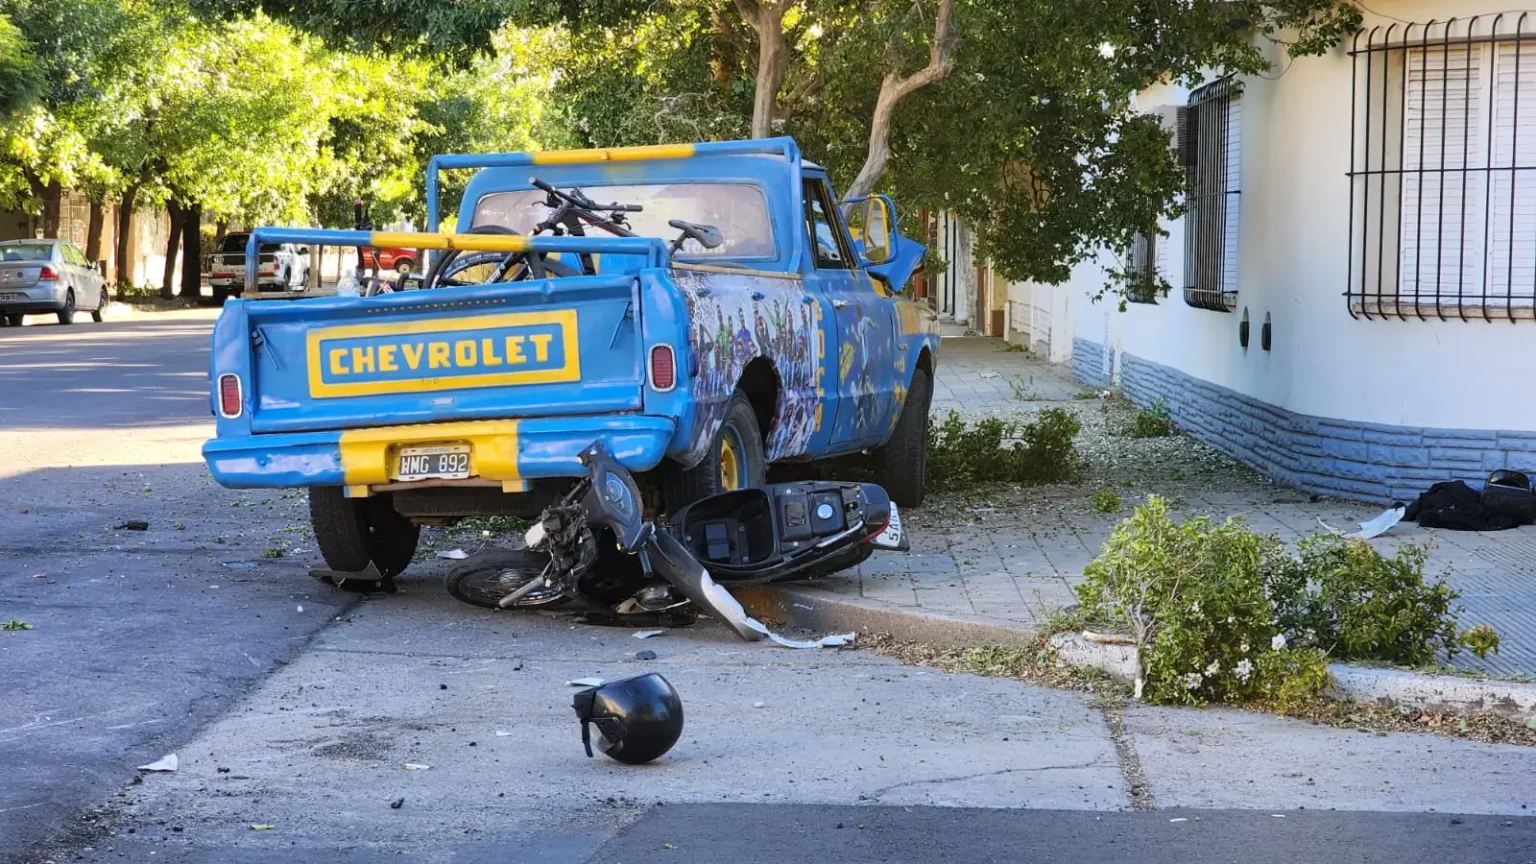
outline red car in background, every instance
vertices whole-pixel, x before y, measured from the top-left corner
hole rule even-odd
[[[369,247],[362,250],[362,266],[375,271],[394,270],[400,273],[416,272],[417,258],[417,251],[397,248],[377,248]]]

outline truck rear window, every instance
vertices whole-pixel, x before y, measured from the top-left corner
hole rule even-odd
[[[585,195],[599,203],[641,204],[643,212],[625,214],[631,230],[641,236],[672,240],[679,232],[667,224],[675,218],[716,227],[725,239],[723,245],[708,251],[689,240],[679,252],[679,258],[770,258],[775,256],[774,236],[765,196],[758,187],[745,183],[675,183],[646,185],[580,186]],[[486,194],[476,203],[473,226],[498,225],[526,235],[551,214],[544,192],[536,189]]]
[[[231,234],[225,236],[219,248],[219,253],[244,253],[250,238],[250,234]],[[264,253],[276,253],[279,249],[279,244],[265,243],[260,246],[259,252]]]

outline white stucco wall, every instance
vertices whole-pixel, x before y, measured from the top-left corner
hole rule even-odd
[[[1344,297],[1349,273],[1350,193],[1351,60],[1344,46],[1322,58],[1299,58],[1278,80],[1246,79],[1241,99],[1241,182],[1237,312],[1226,314],[1187,307],[1178,291],[1154,306],[1133,305],[1123,314],[1111,303],[1088,304],[1085,296],[1104,283],[1092,264],[1078,267],[1070,284],[1075,335],[1181,371],[1300,414],[1395,425],[1536,431],[1536,321],[1357,320],[1349,315]],[[1508,5],[1498,0],[1375,0],[1371,7],[1392,17],[1418,22],[1502,11]],[[1167,278],[1178,289],[1184,275],[1183,224],[1174,222],[1165,238]],[[1165,85],[1139,94],[1137,104],[1147,110],[1187,102],[1187,90]],[[1267,312],[1274,324],[1272,351],[1262,351],[1258,332]],[[1244,308],[1250,313],[1252,338],[1246,351],[1239,346],[1238,329]],[[1366,27],[1393,23],[1367,12]]]

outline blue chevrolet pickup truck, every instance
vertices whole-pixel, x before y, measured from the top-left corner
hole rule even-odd
[[[249,241],[415,249],[430,263],[417,289],[295,300],[230,300],[216,323],[212,344],[212,405],[218,434],[202,450],[214,478],[229,488],[308,487],[313,527],[326,562],[335,570],[398,573],[411,561],[421,525],[450,524],[469,515],[533,515],[586,473],[577,455],[596,440],[642,480],[655,509],[667,513],[711,493],[763,483],[768,472],[867,450],[879,481],[900,505],[918,506],[923,498],[926,431],[938,337],[934,314],[902,294],[924,251],[899,233],[889,198],[838,202],[824,169],[804,160],[791,138],[613,149],[435,157],[428,171],[428,231],[412,233],[256,228]],[[442,171],[473,169],[452,234],[439,231],[438,188]]]

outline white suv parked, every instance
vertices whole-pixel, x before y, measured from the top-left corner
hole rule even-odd
[[[308,285],[309,265],[309,249],[288,244],[262,243],[259,250],[258,267],[258,291],[305,291]],[[211,258],[210,283],[214,298],[221,301],[230,296],[240,296],[244,291],[246,271],[246,250],[250,235],[246,233],[233,233],[225,236],[219,248]]]

